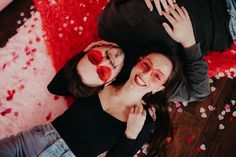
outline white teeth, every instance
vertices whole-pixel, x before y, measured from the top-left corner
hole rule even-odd
[[[146,84],[139,75],[136,75],[135,78],[136,83],[141,86],[146,86]]]

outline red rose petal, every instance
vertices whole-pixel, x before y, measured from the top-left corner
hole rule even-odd
[[[52,113],[51,112],[46,116],[46,120],[49,121],[51,118]]]

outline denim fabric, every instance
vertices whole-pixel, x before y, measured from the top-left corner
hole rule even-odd
[[[234,40],[235,38],[236,40],[236,1],[234,0],[226,0],[226,5],[227,3],[228,10],[230,17],[229,26],[230,32]]]
[[[0,140],[0,156],[9,157],[34,157],[38,156],[43,157],[75,157],[75,156],[70,150],[64,141],[60,136],[58,133],[51,124],[47,124],[45,125],[40,125],[33,128],[27,131],[18,133],[17,135],[5,138],[5,139]]]

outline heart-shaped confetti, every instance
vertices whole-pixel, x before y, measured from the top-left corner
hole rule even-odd
[[[230,105],[228,104],[225,105],[225,110],[226,112],[230,112],[231,110],[230,109]]]
[[[220,113],[220,115],[218,115],[218,119],[221,120],[225,119],[224,118],[224,115],[223,117]]]
[[[220,76],[218,77],[224,77],[226,75],[222,72],[221,71],[218,75]]]
[[[219,129],[222,130],[226,127],[222,124],[219,124]]]
[[[209,83],[213,83],[213,79],[209,78]]]
[[[232,114],[233,117],[236,117],[236,112],[235,110]]]
[[[184,107],[188,106],[188,102],[186,101],[182,102],[182,103]]]
[[[64,36],[62,35],[64,34],[60,33],[57,35],[61,38]]]
[[[182,113],[183,111],[183,109],[182,108],[179,108],[178,107],[177,112]]]
[[[211,88],[211,92],[213,92],[217,89],[216,88],[212,86]]]
[[[221,113],[221,115],[225,115],[226,113],[226,111],[224,109]]]
[[[180,106],[182,105],[178,102],[175,103],[176,108],[182,107]]]
[[[206,112],[206,111],[202,106],[200,109],[200,113],[202,113]]]
[[[235,103],[235,100],[231,100],[231,103],[234,107]]]
[[[207,114],[206,113],[202,113],[201,116],[203,118],[207,118]]]
[[[214,111],[215,109],[215,107],[210,105],[208,107],[209,111]]]
[[[204,144],[200,144],[202,145],[200,146],[201,150],[206,150],[206,146]]]

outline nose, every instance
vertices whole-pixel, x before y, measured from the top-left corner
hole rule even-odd
[[[148,84],[150,83],[152,73],[153,69],[151,68],[148,69],[142,72],[144,73],[142,74],[144,79],[145,79]]]

